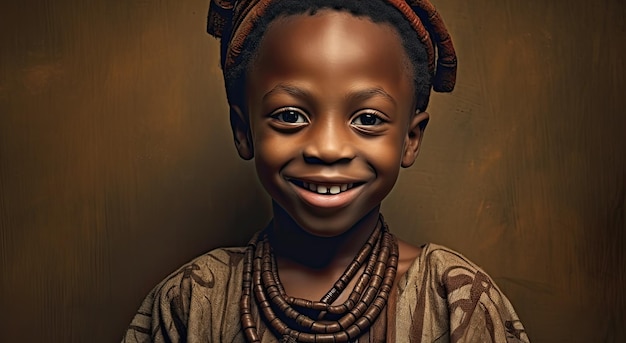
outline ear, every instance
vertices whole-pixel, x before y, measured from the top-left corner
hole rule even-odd
[[[230,122],[236,148],[241,158],[248,161],[254,157],[254,152],[251,135],[251,132],[248,120],[239,107],[235,105],[230,105]]]
[[[417,112],[411,119],[406,138],[405,137],[404,152],[402,158],[401,165],[404,169],[410,167],[415,161],[418,155],[425,129],[429,119],[429,114],[426,112]]]

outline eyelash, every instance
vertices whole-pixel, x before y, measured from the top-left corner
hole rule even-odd
[[[270,117],[283,123],[290,125],[301,124],[305,124],[309,122],[307,116],[300,110],[296,108],[290,107],[285,107],[287,108],[282,108],[273,112]],[[297,121],[293,122],[285,120],[282,116],[287,113],[291,113],[296,115],[298,117]],[[302,121],[298,121],[299,119],[303,119]]]
[[[310,121],[307,115],[300,109],[293,107],[284,107],[272,112],[269,116],[273,119],[283,124],[296,126],[297,125],[308,124]],[[350,125],[354,126],[354,127],[363,129],[375,127],[385,123],[386,121],[378,111],[372,110],[357,112],[356,116],[350,121]],[[366,115],[373,116],[374,123],[370,124],[359,123],[355,123],[356,120],[362,121],[362,117]],[[292,116],[296,116],[294,121],[285,120],[284,114],[291,114]]]
[[[367,111],[358,113],[351,122],[351,126],[352,125],[359,127],[371,127],[380,125],[386,122],[386,121],[378,111],[376,111],[370,110],[372,111]],[[372,116],[374,120],[374,124],[355,124],[356,120],[361,118],[361,117],[365,115],[369,115]]]

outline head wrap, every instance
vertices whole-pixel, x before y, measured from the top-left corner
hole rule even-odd
[[[406,19],[417,33],[421,43],[425,46],[428,57],[428,66],[433,89],[438,92],[452,92],[456,81],[457,59],[451,38],[440,15],[429,0],[379,0],[386,2],[396,8]],[[207,32],[217,38],[227,39],[227,42],[222,41],[221,62],[222,68],[225,75],[232,66],[237,64],[245,40],[253,29],[255,24],[263,15],[270,4],[278,0],[211,0],[208,17]]]

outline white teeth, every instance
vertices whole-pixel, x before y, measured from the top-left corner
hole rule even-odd
[[[302,187],[316,193],[321,194],[328,194],[335,195],[353,188],[354,184],[352,183],[348,184],[328,185],[319,185],[312,183],[302,181]]]

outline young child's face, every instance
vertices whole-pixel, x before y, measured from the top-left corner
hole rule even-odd
[[[333,236],[343,233],[378,206],[395,184],[401,165],[408,166],[413,163],[421,137],[420,122],[427,120],[428,114],[415,115],[413,77],[410,63],[395,29],[386,24],[380,24],[342,12],[326,10],[313,15],[297,15],[278,19],[270,25],[259,48],[259,53],[248,74],[246,90],[251,139],[259,179],[277,205],[305,230],[319,236]]]

